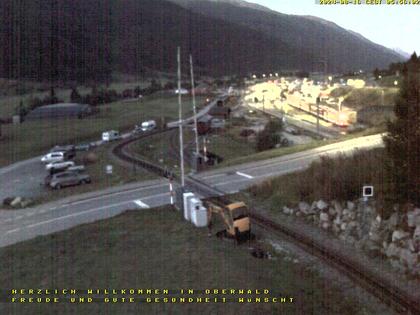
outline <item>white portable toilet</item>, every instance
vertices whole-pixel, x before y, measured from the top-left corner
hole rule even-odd
[[[190,210],[191,208],[191,220],[193,224],[197,227],[206,227],[208,223],[207,210],[203,205],[201,200],[196,198],[194,198],[190,200],[191,205]]]
[[[187,193],[183,193],[183,203],[184,213],[184,217],[187,221],[191,221],[191,215],[190,200],[196,196],[193,193],[189,192]]]

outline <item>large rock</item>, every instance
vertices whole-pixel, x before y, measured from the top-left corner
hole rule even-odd
[[[22,203],[22,198],[20,197],[16,197],[10,204],[11,206],[15,208],[20,207],[21,201]]]
[[[329,217],[328,213],[324,212],[321,212],[320,215],[320,221],[323,222],[327,222],[329,221]]]
[[[351,202],[352,201],[347,201],[347,209],[351,211],[354,211],[355,209],[355,203]]]
[[[323,221],[321,225],[321,229],[322,227],[323,229],[328,230],[330,228],[331,224],[330,225],[329,221]]]
[[[385,255],[389,258],[395,258],[399,257],[401,249],[401,248],[396,245],[397,244],[391,243],[387,248],[385,251]]]
[[[284,214],[293,214],[294,210],[290,208],[289,208],[286,206],[284,206],[282,210]]]
[[[309,214],[311,212],[311,208],[309,204],[305,202],[299,202],[298,207],[299,211],[305,214]]]
[[[337,213],[336,209],[334,208],[336,207],[329,207],[328,214],[332,217],[334,217]]]
[[[21,202],[21,207],[24,208],[28,207],[34,202],[30,199],[23,199]]]
[[[415,211],[411,211],[407,213],[407,223],[409,227],[413,227],[420,226],[420,209],[418,208],[417,208],[413,210]]]
[[[400,262],[404,263],[407,267],[411,269],[418,264],[418,254],[416,253],[412,253],[410,250],[406,249],[401,249],[399,253]]]
[[[410,235],[409,233],[401,230],[395,230],[392,234],[392,242],[397,242],[404,239],[407,239]]]
[[[413,234],[413,239],[418,240],[420,240],[420,226],[417,226]]]
[[[341,202],[335,201],[332,203],[335,210],[335,212],[337,215],[341,215],[343,211],[343,208],[341,204],[339,203]]]
[[[319,210],[323,210],[327,208],[328,206],[328,205],[325,201],[321,200],[319,200],[316,204],[316,206]]]
[[[387,223],[388,223],[390,229],[394,230],[397,226],[398,225],[400,220],[399,216],[397,212],[395,212],[389,217],[391,218],[389,218]]]

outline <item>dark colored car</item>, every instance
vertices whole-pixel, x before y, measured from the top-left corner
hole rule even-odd
[[[88,151],[92,148],[91,147],[90,143],[81,143],[83,144],[79,144],[75,146],[75,150],[78,151]]]

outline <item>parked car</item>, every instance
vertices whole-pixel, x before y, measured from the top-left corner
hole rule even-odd
[[[63,145],[65,146],[55,145],[50,151],[50,153],[57,152],[64,152],[66,153],[66,157],[67,159],[71,159],[75,157],[76,155],[76,150],[74,145]]]
[[[74,165],[76,166],[71,166],[66,169],[66,171],[81,172],[85,171],[86,169],[87,168],[83,165]]]
[[[141,124],[141,129],[143,132],[152,130],[156,128],[156,122],[153,120],[148,120],[150,121],[146,121]]]
[[[45,163],[49,163],[57,161],[64,161],[66,158],[65,152],[52,152],[47,154],[41,158],[41,162]]]
[[[112,130],[101,133],[103,134],[102,135],[102,140],[106,142],[107,142],[120,139],[121,137],[118,131]]]
[[[89,151],[91,148],[91,144],[89,143],[83,143],[76,145],[75,148],[76,151]]]
[[[46,166],[46,169],[47,171],[52,170],[65,169],[69,167],[73,166],[76,164],[72,161],[55,161],[50,163],[49,162]]]
[[[54,189],[60,189],[63,187],[75,185],[79,185],[87,183],[91,183],[91,179],[89,175],[85,173],[76,172],[70,171],[66,171],[64,172],[58,173],[51,176],[51,178],[47,181],[49,182],[49,186]]]

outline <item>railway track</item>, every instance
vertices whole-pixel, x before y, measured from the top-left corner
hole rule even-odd
[[[340,271],[346,275],[356,283],[371,293],[384,303],[392,308],[399,314],[407,314],[420,315],[420,302],[402,290],[393,283],[383,279],[378,275],[367,269],[359,262],[344,255],[330,248],[299,231],[294,230],[278,222],[275,222],[263,216],[251,208],[249,215],[254,224],[271,233],[285,237],[302,248],[307,252],[320,258],[327,263]],[[152,132],[144,135],[125,140],[113,148],[113,154],[122,160],[144,168],[149,171],[161,176],[169,178],[178,179],[176,175],[170,170],[150,162],[134,156],[125,150],[126,145],[156,134],[170,131],[171,129]],[[206,198],[210,198],[224,204],[228,204],[232,202],[229,198],[225,197],[224,192],[188,175],[185,179],[186,186]]]

